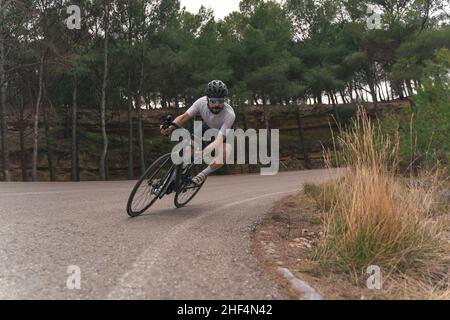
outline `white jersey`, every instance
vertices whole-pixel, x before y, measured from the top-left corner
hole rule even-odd
[[[216,129],[220,131],[225,137],[227,133],[227,129],[231,129],[234,123],[235,119],[235,114],[233,108],[229,104],[225,103],[223,109],[219,114],[215,114],[210,111],[208,107],[207,97],[205,96],[192,103],[194,104],[186,111],[188,115],[192,118],[199,114],[204,122],[208,125],[209,128]]]

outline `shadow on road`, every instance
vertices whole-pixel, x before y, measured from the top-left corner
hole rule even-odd
[[[136,221],[149,220],[156,220],[160,221],[168,219],[172,220],[175,218],[193,218],[198,216],[206,212],[211,208],[207,206],[203,205],[190,205],[190,206],[177,209],[177,208],[154,209],[150,209],[146,212],[137,217],[131,218],[133,217],[127,217],[127,221],[132,222]]]

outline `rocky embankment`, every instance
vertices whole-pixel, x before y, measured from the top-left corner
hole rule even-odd
[[[280,129],[280,170],[304,169],[304,157],[303,146],[300,139],[300,126],[303,127],[305,142],[312,167],[321,167],[322,146],[328,147],[332,146],[331,128],[336,131],[336,123],[334,119],[337,114],[341,123],[347,122],[357,109],[354,105],[339,105],[335,110],[329,105],[308,105],[300,107],[284,106],[253,106],[242,108],[235,108],[237,118],[235,124],[235,128]],[[56,179],[61,181],[70,180],[71,128],[70,111],[51,111],[46,135],[43,116],[40,126],[38,173],[39,180],[49,180],[48,155],[50,154]],[[81,109],[79,113],[79,156],[80,176],[81,180],[97,180],[99,157],[102,143],[98,112],[91,109]],[[107,134],[109,139],[108,172],[110,179],[119,180],[127,178],[128,149],[128,127],[127,111],[114,109],[108,112]],[[24,113],[23,132],[23,148],[20,141],[21,123],[18,113],[10,113],[8,121],[12,174],[14,180],[22,180],[22,158],[26,164],[28,178],[31,172],[33,118],[30,109]],[[162,119],[166,114],[179,115],[186,109],[152,109],[142,110],[146,166],[164,152],[170,151],[172,145],[168,139],[161,137],[158,129]],[[134,143],[134,173],[136,177],[140,174],[137,135],[137,115],[134,115],[133,127]],[[256,166],[238,165],[229,165],[218,174],[251,172],[257,170]],[[381,110],[397,110],[408,105],[407,101],[395,101],[380,104]],[[50,152],[46,152],[49,145]]]

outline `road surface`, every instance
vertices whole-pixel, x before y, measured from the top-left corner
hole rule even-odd
[[[278,299],[282,298],[276,287],[264,273],[251,251],[250,237],[252,228],[267,212],[275,200],[299,190],[305,181],[318,181],[328,179],[332,173],[326,169],[298,172],[285,172],[275,176],[243,175],[210,177],[202,189],[186,208],[176,209],[173,204],[173,194],[158,201],[142,216],[130,219],[125,212],[126,201],[135,181],[107,182],[0,183],[0,299]],[[79,274],[80,290],[74,279]]]

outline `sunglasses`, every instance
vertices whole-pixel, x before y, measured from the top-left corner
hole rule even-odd
[[[209,102],[212,104],[217,105],[223,105],[225,101],[225,99],[221,98],[209,98]]]

